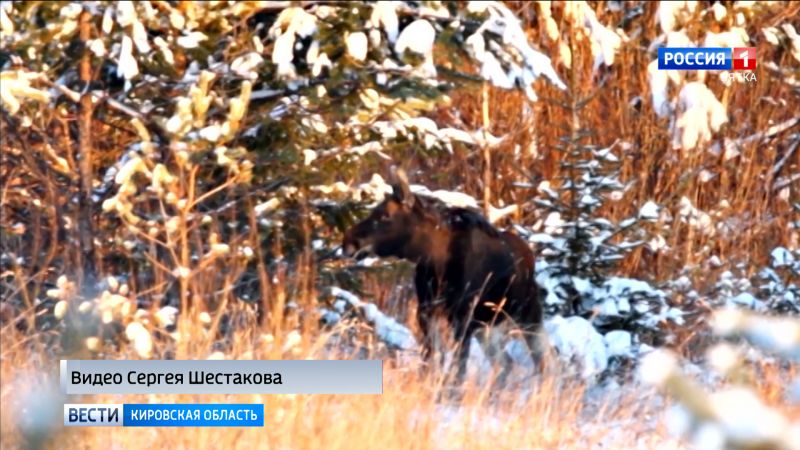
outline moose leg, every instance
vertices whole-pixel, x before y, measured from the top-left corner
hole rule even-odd
[[[420,303],[417,310],[417,319],[418,325],[422,334],[422,344],[421,357],[424,362],[429,362],[433,351],[433,339],[431,327],[431,308],[427,305]]]
[[[493,366],[496,364],[500,364],[500,370],[494,381],[494,387],[501,387],[505,385],[513,366],[513,360],[509,354],[505,351],[506,335],[495,330],[486,329],[487,349],[487,354]]]
[[[416,268],[415,277],[415,287],[418,299],[417,316],[418,325],[422,334],[422,359],[426,362],[428,362],[433,352],[433,339],[431,326],[434,310],[434,298],[438,287],[438,283],[433,268],[424,264],[418,264]]]
[[[501,349],[502,355],[502,359],[501,363],[502,365],[501,370],[497,377],[494,384],[498,387],[502,387],[506,385],[508,377],[512,369],[514,361],[508,353],[504,349]]]
[[[532,330],[528,330],[525,334],[526,343],[529,348],[530,354],[536,370],[543,373],[548,342],[547,337],[542,326]]]
[[[455,332],[455,336],[459,343],[456,357],[458,366],[457,369],[457,379],[458,383],[462,383],[465,379],[467,371],[467,365],[470,351],[471,339],[475,331],[480,325],[474,322],[470,321],[466,323],[460,321],[457,322],[454,330]]]

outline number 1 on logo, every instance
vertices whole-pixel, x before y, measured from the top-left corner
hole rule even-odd
[[[732,63],[732,69],[736,71],[751,71],[755,70],[757,63],[756,52],[754,47],[743,47],[739,48],[734,48],[732,55],[733,58]]]

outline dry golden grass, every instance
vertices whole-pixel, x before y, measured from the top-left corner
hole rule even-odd
[[[389,358],[384,362],[384,393],[380,395],[107,395],[73,397],[66,401],[52,381],[57,379],[58,364],[55,355],[37,349],[35,342],[42,336],[27,336],[6,325],[2,331],[3,350],[0,371],[4,386],[1,391],[3,448],[297,448],[355,449],[361,448],[413,449],[426,448],[504,449],[533,448],[596,448],[604,443],[610,448],[653,448],[675,443],[663,439],[664,434],[655,420],[658,413],[651,392],[621,392],[612,399],[585,402],[586,385],[560,373],[551,372],[541,377],[529,378],[520,387],[497,393],[489,390],[490,383],[470,379],[458,393],[443,377],[440,371],[424,372],[414,357],[407,357],[402,365]],[[66,402],[106,403],[264,403],[266,413],[265,428],[64,428],[61,424],[62,405]],[[280,353],[264,346],[253,329],[242,329],[233,334],[234,347],[225,355],[228,359],[280,357]],[[283,356],[294,359],[315,358],[321,353],[319,345],[307,347],[302,345]],[[202,338],[189,347],[183,357],[203,359],[212,353],[211,343],[199,344]],[[135,358],[133,352],[124,347],[99,356],[108,359]],[[188,336],[203,336],[206,330],[185,321],[180,332]],[[49,429],[32,432],[26,424],[32,417],[50,425]],[[316,336],[306,341],[324,341]]]

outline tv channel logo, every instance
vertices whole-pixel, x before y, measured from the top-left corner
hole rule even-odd
[[[708,47],[701,48],[678,47],[680,48],[663,47],[658,49],[658,70],[715,70],[752,71],[756,69],[757,64],[756,51],[755,47],[719,48]]]
[[[145,427],[264,427],[264,404],[64,404],[64,425],[72,427],[101,426]]]
[[[752,71],[756,69],[757,62],[756,55],[756,47],[741,47],[733,49],[733,71]]]
[[[123,404],[64,404],[64,426],[123,426]]]

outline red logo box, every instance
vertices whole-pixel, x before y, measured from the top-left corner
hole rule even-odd
[[[756,47],[740,47],[733,49],[732,69],[735,71],[754,71],[756,68]]]

